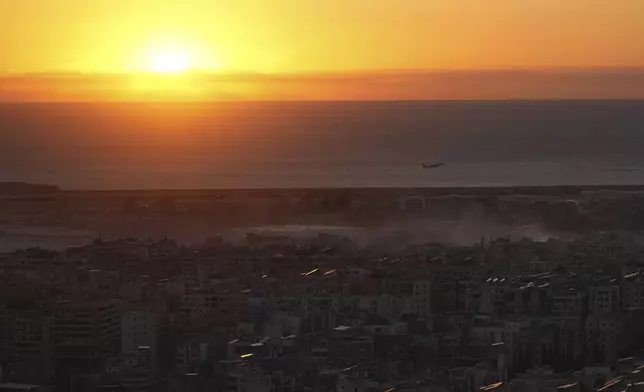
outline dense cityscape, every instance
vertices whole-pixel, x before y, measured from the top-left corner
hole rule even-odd
[[[172,239],[95,238],[90,243],[56,250],[33,247],[0,253],[0,357],[4,390],[83,391],[234,391],[239,392],[352,391],[609,391],[636,390],[643,385],[644,311],[644,238],[637,231],[612,230],[587,230],[565,238],[481,238],[468,245],[425,240],[398,246],[383,240],[359,243],[347,236],[321,232],[298,237],[275,231],[254,232],[234,241],[216,235],[199,244],[186,245]],[[590,222],[587,210],[608,204],[606,195],[594,193],[571,200],[565,195],[550,199],[549,207],[561,206]],[[433,202],[433,213],[440,214],[436,200],[414,196],[393,202],[393,209],[409,209],[422,216]],[[634,213],[635,199],[628,192],[624,201],[608,203]],[[34,209],[34,198],[28,198],[27,209],[46,215],[46,209]],[[4,196],[4,203],[15,212],[15,196]],[[529,205],[525,196],[515,197],[523,205]]]
[[[582,0],[232,0],[0,0],[0,392],[644,392],[644,0],[620,1]]]
[[[644,0],[323,0],[0,0],[0,392],[644,392]]]

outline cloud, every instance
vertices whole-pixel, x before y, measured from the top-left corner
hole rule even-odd
[[[149,81],[147,89],[136,88],[137,82],[154,76],[139,74],[55,74],[13,75],[0,77],[0,100],[9,101],[119,100],[160,99],[235,100],[465,100],[492,99],[644,99],[644,68],[626,69],[582,69],[417,71],[411,70],[340,73],[296,74],[227,73],[212,74],[195,73],[185,77],[185,81],[176,85],[182,88],[162,88],[162,79]]]

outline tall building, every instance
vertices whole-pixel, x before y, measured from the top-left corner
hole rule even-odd
[[[13,371],[15,380],[27,382],[37,382],[43,384],[47,384],[53,374],[53,351],[51,335],[51,318],[47,311],[40,309],[18,312],[15,317],[14,336],[14,362]]]
[[[157,358],[157,353],[159,334],[160,322],[160,318],[158,314],[145,310],[136,310],[125,313],[121,318],[121,352],[125,354],[135,352],[142,346],[149,348],[150,354],[153,361]]]
[[[76,373],[84,371],[90,371],[100,368],[108,356],[119,354],[120,342],[121,323],[118,301],[109,299],[77,299],[75,300],[57,302],[54,306],[53,319],[54,355],[57,364],[65,368],[70,367],[74,369]]]
[[[13,358],[14,336],[14,313],[11,308],[4,304],[0,304],[0,365],[4,370]]]

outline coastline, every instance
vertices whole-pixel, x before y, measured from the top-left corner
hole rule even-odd
[[[394,193],[413,194],[420,194],[428,196],[458,195],[481,196],[528,195],[566,195],[579,194],[583,192],[611,190],[625,192],[637,192],[644,191],[644,184],[634,184],[630,185],[561,185],[517,186],[462,186],[446,187],[442,186],[412,187],[317,187],[295,188],[214,188],[192,189],[78,189],[70,190],[60,189],[59,194],[64,195],[112,195],[133,196],[149,194],[178,195],[215,195],[224,193],[234,195],[279,194],[350,192],[360,194],[390,194]]]
[[[147,189],[143,188],[119,189],[64,189],[55,185],[37,184],[18,182],[0,182],[0,195],[14,194],[18,195],[31,194],[56,194],[64,196],[93,195],[114,196],[134,196],[150,194],[177,195],[216,195],[224,193],[233,195],[274,194],[312,193],[319,192],[340,192],[386,194],[396,193],[419,194],[428,196],[457,195],[482,195],[491,196],[514,195],[568,195],[591,191],[604,191],[609,190],[625,192],[637,192],[644,191],[644,184],[605,184],[571,185],[499,186],[495,185],[485,186],[447,186],[399,187],[285,187],[265,188],[259,187],[237,188],[167,188]]]
[[[125,237],[174,238],[186,243],[199,243],[220,233],[253,230],[279,232],[292,228],[310,228],[303,232],[317,232],[320,227],[367,230],[369,238],[385,238],[390,229],[426,239],[431,238],[446,242],[469,243],[484,237],[524,236],[541,240],[564,233],[587,233],[598,230],[642,227],[639,210],[644,214],[644,185],[622,185],[479,187],[430,187],[232,189],[83,190],[66,190],[51,186],[15,183],[0,183],[0,225],[7,227],[39,227],[62,228],[109,238]],[[19,235],[33,241],[41,235]],[[53,237],[62,237],[57,233]]]

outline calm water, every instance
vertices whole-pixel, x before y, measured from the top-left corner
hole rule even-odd
[[[21,181],[56,184],[67,189],[266,187],[387,186],[598,184],[644,184],[644,101],[601,101],[509,102],[396,102],[143,104],[0,104],[0,181]],[[446,162],[444,167],[428,170],[422,169],[421,162]]]

